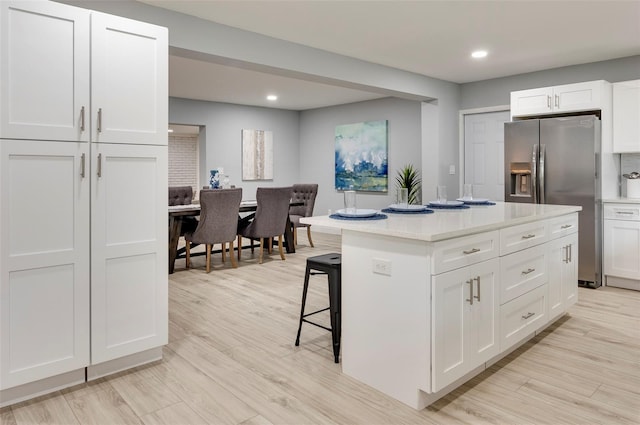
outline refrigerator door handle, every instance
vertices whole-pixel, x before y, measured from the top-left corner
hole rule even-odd
[[[539,199],[540,199],[539,203],[544,204],[546,203],[545,196],[545,165],[546,149],[546,145],[542,143],[541,148],[539,162],[540,166],[539,167]]]
[[[533,203],[538,203],[537,181],[538,179],[537,171],[538,155],[538,143],[533,146],[532,154],[531,167],[532,173],[531,180],[533,199]]]

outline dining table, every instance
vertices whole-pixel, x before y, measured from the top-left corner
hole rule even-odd
[[[174,273],[175,262],[179,255],[178,243],[180,236],[183,222],[185,217],[196,217],[200,215],[201,207],[197,202],[192,204],[168,206],[169,226],[168,256],[169,260],[169,274]],[[288,214],[284,234],[284,243],[287,253],[295,253],[295,247],[291,223]],[[257,201],[253,200],[247,200],[240,203],[239,213],[250,213],[257,211]],[[303,201],[291,201],[289,206],[295,206],[304,205]]]

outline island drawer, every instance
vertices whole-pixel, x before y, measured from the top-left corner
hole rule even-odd
[[[548,220],[548,224],[550,239],[554,239],[565,236],[569,234],[576,233],[578,230],[578,213],[574,213],[569,215],[559,217]]]
[[[433,274],[438,274],[487,260],[498,256],[499,246],[499,231],[493,231],[444,241],[435,243],[432,259]]]
[[[503,304],[518,297],[547,282],[548,278],[547,265],[547,245],[538,245],[538,246],[514,253],[500,258],[500,304]]]
[[[500,350],[503,351],[517,343],[546,324],[547,320],[547,285],[543,285],[523,295],[500,307],[500,325],[501,331]]]
[[[544,243],[548,240],[547,233],[547,221],[536,221],[536,222],[519,225],[506,228],[500,230],[500,255],[505,255],[524,249]]]

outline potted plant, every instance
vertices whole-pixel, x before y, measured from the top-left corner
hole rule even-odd
[[[407,164],[398,171],[396,178],[397,188],[408,188],[408,200],[409,204],[416,204],[420,202],[421,188],[421,183],[422,183],[419,171],[414,168],[412,164]]]

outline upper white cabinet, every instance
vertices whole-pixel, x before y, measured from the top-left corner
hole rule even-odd
[[[511,113],[512,117],[548,114],[600,109],[602,107],[603,95],[607,82],[601,80],[597,81],[579,83],[511,92]]]
[[[612,84],[613,88],[613,151],[618,153],[631,152],[640,152],[640,80],[620,82]]]
[[[168,33],[166,28],[101,13],[92,13],[91,27],[92,35],[91,39],[92,141],[99,142],[149,144],[168,144]]]
[[[0,138],[82,141],[89,141],[90,75],[90,11],[52,2],[1,1],[0,9]]]
[[[52,2],[33,2],[7,1],[0,4],[0,18],[2,25],[0,52],[0,79],[3,89],[0,107],[0,138],[108,142],[112,143],[167,144],[168,90],[167,82],[168,64],[168,34],[166,28]]]

